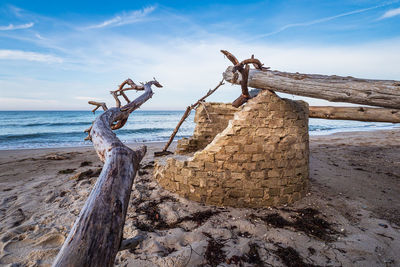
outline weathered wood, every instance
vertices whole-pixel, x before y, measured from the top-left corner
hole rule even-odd
[[[116,255],[121,245],[124,224],[131,191],[132,184],[140,163],[146,152],[145,145],[134,152],[122,143],[111,129],[114,122],[126,120],[131,112],[138,108],[153,95],[151,85],[161,86],[158,82],[152,81],[144,85],[144,93],[136,99],[121,108],[110,108],[96,118],[92,126],[88,130],[95,149],[104,166],[87,200],[52,266],[113,266]]]
[[[333,119],[338,120],[355,120],[360,121],[379,122],[383,122],[400,123],[400,110],[398,109],[375,108],[359,107],[343,107],[321,106],[309,106],[309,117],[312,118]]]
[[[289,73],[264,69],[260,70],[256,69],[251,69],[248,76],[248,86],[261,89],[266,89],[291,94],[309,97],[325,99],[334,102],[345,102],[389,108],[400,109],[400,82],[392,80],[379,80],[361,79],[350,77],[331,76],[312,74]],[[232,83],[240,84],[242,79],[240,72],[231,72],[235,68],[231,65],[223,74],[224,79]]]
[[[172,153],[173,152],[169,153],[167,151],[168,147],[169,147],[177,133],[180,127],[188,116],[190,115],[191,111],[191,106],[188,106],[185,111],[185,112],[178,123],[171,135],[168,141],[161,152],[155,152],[154,156],[162,156],[167,155]]]
[[[192,109],[194,109],[198,107],[205,99],[215,92],[218,88],[224,84],[223,79],[222,79],[217,86],[213,89],[208,91],[206,95],[205,95],[196,102],[190,106],[187,107],[186,110],[181,119],[178,123],[176,127],[170,137],[168,142],[166,144],[161,152],[155,152],[154,155],[157,156],[162,156],[170,154],[167,150],[177,133],[180,127],[185,120],[190,114]]]
[[[143,235],[138,235],[134,237],[129,239],[123,240],[122,241],[120,246],[119,251],[122,251],[127,249],[131,249],[137,247],[145,238],[145,236]]]

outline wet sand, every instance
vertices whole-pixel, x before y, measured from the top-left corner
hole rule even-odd
[[[310,136],[310,192],[306,197],[293,205],[261,209],[240,209],[207,206],[186,200],[160,188],[152,176],[153,153],[162,149],[163,143],[150,143],[148,152],[141,164],[147,168],[141,170],[135,180],[124,230],[124,239],[140,235],[145,238],[138,247],[117,253],[116,266],[195,266],[203,264],[213,266],[220,264],[224,266],[286,266],[290,263],[339,266],[400,266],[400,234],[400,130],[383,131],[342,133],[325,136]],[[96,180],[96,172],[102,167],[92,147],[0,151],[0,265],[50,266],[62,244]]]

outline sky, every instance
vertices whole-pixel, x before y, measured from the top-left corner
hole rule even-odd
[[[221,48],[230,51],[241,60],[249,57],[253,54],[266,66],[282,71],[349,76],[364,78],[400,80],[400,0],[392,1],[352,0],[322,1],[313,0],[305,1],[160,1],[61,1],[2,0],[0,4],[0,110],[89,110],[88,100],[104,101],[110,106],[115,105],[109,90],[115,90],[121,82],[129,77],[137,83],[152,80],[154,76],[164,87],[154,89],[154,97],[143,105],[144,110],[182,110],[216,86],[222,77],[222,73],[230,63],[220,52]],[[226,84],[210,97],[208,101],[231,102],[240,94],[240,87]],[[311,105],[334,105],[325,101],[306,98]],[[135,98],[139,93],[129,92],[130,99]],[[293,99],[306,99],[288,95],[284,96]]]

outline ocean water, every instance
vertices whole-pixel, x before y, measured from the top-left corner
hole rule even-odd
[[[91,123],[100,112],[96,112],[96,115],[89,111],[0,111],[0,150],[15,149],[61,147],[90,146],[91,142],[83,140],[87,135],[83,132],[86,128],[90,127]],[[128,143],[145,142],[167,141],[170,135],[185,111],[142,111],[138,110],[131,114],[127,123],[123,128],[116,131],[116,133],[121,140]],[[399,127],[395,124],[387,123],[379,123],[348,121],[339,121],[319,119],[310,119],[309,126],[310,135],[320,135],[329,134],[337,132],[360,131],[366,131]],[[175,139],[176,140],[183,137],[188,137],[192,135],[195,125],[193,121],[194,115],[193,111],[190,116],[182,125]]]

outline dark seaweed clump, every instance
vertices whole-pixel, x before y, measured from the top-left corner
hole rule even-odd
[[[333,229],[331,224],[322,218],[318,217],[320,213],[319,211],[311,208],[304,208],[306,209],[292,210],[286,210],[297,213],[291,217],[295,220],[290,222],[277,213],[270,214],[263,216],[258,216],[253,214],[249,217],[253,219],[257,218],[260,219],[266,223],[275,227],[282,228],[287,227],[291,227],[298,231],[306,233],[307,235],[315,237],[324,241],[330,242],[336,240],[332,235],[339,233]]]
[[[162,230],[171,229],[172,227],[164,220],[160,214],[160,211],[158,205],[164,202],[165,201],[172,201],[176,202],[176,199],[170,196],[163,196],[157,201],[153,201],[149,202],[142,206],[136,209],[137,214],[138,213],[145,214],[146,218],[146,220],[150,222],[149,223],[145,223],[137,221],[135,224],[135,227],[143,231],[152,232],[155,230]]]
[[[220,263],[225,262],[226,256],[225,252],[221,249],[224,247],[224,244],[219,240],[214,239],[211,235],[207,235],[209,238],[208,244],[205,253],[205,259],[207,264],[211,266],[218,266]]]
[[[305,263],[303,259],[295,249],[289,246],[288,247],[284,247],[278,246],[278,248],[275,252],[275,253],[287,267],[317,267],[317,265],[309,264],[310,263]]]
[[[61,170],[57,173],[60,174],[69,174],[74,172],[76,170],[74,169],[63,169],[65,170]]]
[[[81,161],[80,167],[83,167],[91,165],[93,163],[90,161],[83,161],[82,163]]]
[[[220,211],[206,210],[204,211],[202,211],[196,212],[188,216],[183,217],[178,219],[176,223],[174,224],[178,224],[187,221],[191,221],[196,222],[198,226],[202,225],[205,222],[211,217],[220,213]]]

